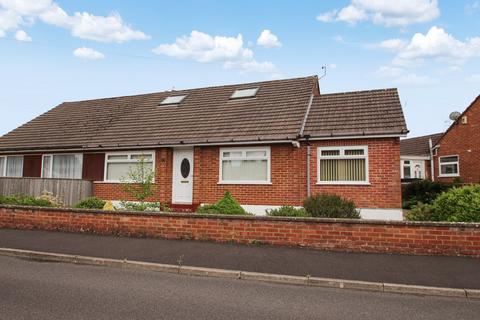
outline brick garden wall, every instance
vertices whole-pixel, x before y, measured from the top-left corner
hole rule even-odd
[[[220,242],[249,243],[308,247],[318,249],[357,252],[381,252],[407,254],[419,254],[480,257],[480,224],[453,223],[403,222],[390,222],[355,220],[315,219],[299,219],[275,217],[253,217],[205,216],[193,214],[138,213],[93,211],[70,209],[32,208],[0,206],[0,228],[53,230],[134,236],[141,236],[174,239],[190,239]]]

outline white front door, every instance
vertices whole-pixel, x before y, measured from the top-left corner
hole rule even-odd
[[[173,166],[172,189],[172,203],[177,204],[192,204],[193,196],[193,148],[175,148],[173,155]]]

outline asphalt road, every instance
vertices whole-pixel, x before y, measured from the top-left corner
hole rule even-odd
[[[180,259],[183,265],[280,274],[297,275],[301,276],[310,275],[320,277],[419,285],[460,288],[480,289],[480,259],[460,257],[416,256],[383,254],[332,252],[289,247],[255,246],[213,243],[197,241],[127,238],[57,232],[0,229],[0,247],[118,259],[122,259],[171,264],[177,264]]]
[[[149,271],[129,270],[101,267],[29,261],[0,256],[0,319],[206,319],[477,319],[480,312],[480,301],[452,298],[441,298],[366,292],[360,291],[295,286],[212,278],[194,277]]]

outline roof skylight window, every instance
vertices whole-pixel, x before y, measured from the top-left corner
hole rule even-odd
[[[178,96],[169,96],[164,99],[160,104],[160,105],[177,104],[178,104],[183,101],[186,96],[187,95],[182,95]]]
[[[255,97],[257,92],[259,88],[257,87],[258,88],[242,89],[238,89],[231,95],[230,99],[235,99],[248,98]]]

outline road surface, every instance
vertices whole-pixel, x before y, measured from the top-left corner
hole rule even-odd
[[[117,269],[113,268],[20,260],[8,257],[0,257],[0,319],[198,319],[468,319],[479,319],[480,301],[457,298],[438,298],[333,289],[273,284],[226,279],[195,277],[149,271]]]

